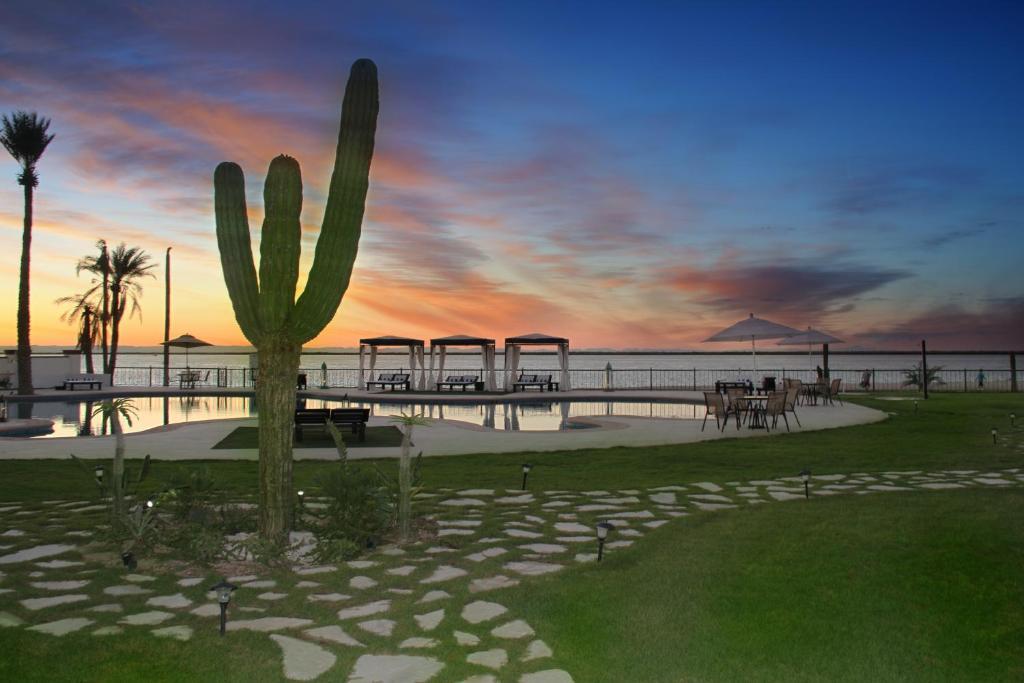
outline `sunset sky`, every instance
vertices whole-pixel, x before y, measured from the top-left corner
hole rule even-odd
[[[59,2],[10,0],[0,22],[0,113],[26,109],[50,117],[56,138],[39,165],[32,275],[32,343],[72,345],[75,339],[53,299],[86,289],[74,266],[99,238],[142,246],[161,264],[145,287],[143,320],[124,323],[124,344],[153,345],[163,338],[163,250],[173,247],[173,335],[190,332],[216,344],[243,344],[223,283],[214,235],[212,173],[218,161],[237,160],[245,171],[257,245],[263,175],[275,154],[290,153],[303,165],[306,264],[315,242],[336,138],[343,85],[352,60],[367,56],[379,65],[381,108],[367,211],[356,269],[337,317],[311,346],[350,346],[360,337],[390,333],[423,338],[464,332],[499,337],[537,331],[568,336],[575,347],[712,349],[699,341],[750,313],[798,327],[814,325],[848,339],[850,348],[907,348],[923,337],[940,350],[1024,348],[1024,4],[1016,2],[913,3],[763,2],[364,2]],[[16,163],[0,149],[0,343],[13,346],[22,213]]]

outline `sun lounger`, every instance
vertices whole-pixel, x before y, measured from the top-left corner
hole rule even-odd
[[[338,408],[334,409],[299,409],[294,412],[294,433],[296,441],[302,441],[303,432],[308,429],[326,429],[326,424],[328,420],[337,427],[349,427],[360,442],[365,441],[366,425],[369,419],[370,413],[369,409],[357,408]]]
[[[549,391],[557,391],[560,383],[552,381],[550,374],[542,375],[531,374],[533,375],[521,374],[518,380],[513,383],[512,389],[514,393],[519,389],[525,390],[531,387],[536,387],[542,392],[546,389]]]
[[[101,390],[103,381],[100,377],[82,376],[81,377],[67,378],[63,380],[62,389],[69,391],[74,391],[76,387],[81,386],[90,389]]]
[[[382,390],[389,387],[393,390],[401,388],[407,391],[410,389],[410,374],[395,373],[393,374],[379,374],[377,381],[368,381],[366,384],[368,390],[378,385]]]
[[[463,376],[448,376],[445,381],[437,383],[437,391],[441,391],[446,387],[453,390],[457,387],[461,387],[464,392],[471,386],[478,391],[483,390],[484,386],[477,376],[461,375]]]

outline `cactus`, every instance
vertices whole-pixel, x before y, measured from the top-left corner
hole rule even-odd
[[[265,218],[263,223],[258,280],[251,249],[242,170],[236,163],[224,162],[217,166],[214,177],[216,228],[223,273],[237,321],[244,335],[257,350],[259,361],[256,397],[259,410],[259,530],[264,541],[282,541],[292,525],[292,426],[299,358],[303,344],[315,338],[333,318],[349,283],[361,229],[378,113],[378,90],[376,66],[366,59],[354,62],[344,94],[337,151],[323,222],[305,289],[296,300],[300,255],[302,187],[299,165],[293,158],[281,155],[272,161],[264,185]]]

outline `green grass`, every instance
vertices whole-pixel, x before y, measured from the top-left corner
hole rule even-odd
[[[643,487],[702,480],[723,481],[792,475],[806,467],[821,473],[933,468],[991,468],[1016,466],[1024,460],[1024,453],[991,442],[990,429],[997,425],[1006,432],[1009,412],[1024,416],[1024,394],[965,395],[941,394],[921,403],[915,414],[913,401],[858,400],[865,405],[892,413],[890,420],[868,425],[812,432],[775,435],[769,438],[725,439],[692,444],[636,448],[624,447],[537,453],[485,454],[427,458],[421,472],[425,487],[518,487],[521,476],[520,463],[528,461],[536,466],[530,475],[530,486],[542,489],[575,489]],[[0,500],[24,500],[94,496],[93,483],[69,460],[0,461]],[[256,489],[258,465],[255,461],[208,461],[209,470],[223,489],[248,494]],[[200,461],[175,462],[154,462],[147,488],[158,489],[174,472],[199,467]],[[298,461],[295,465],[295,486],[310,489],[318,473],[334,464],[329,461]],[[396,467],[394,460],[356,462],[376,465],[389,472]]]
[[[554,645],[558,659],[581,682],[759,681],[1015,681],[1024,679],[1024,491],[1016,489],[838,497],[698,515],[665,527],[642,540],[632,552],[612,554],[606,562],[520,587],[503,597],[542,634],[559,634]]]
[[[375,427],[366,427],[365,441],[360,441],[349,434],[345,434],[347,448],[352,449],[370,447],[393,447],[401,445],[402,437],[401,431],[396,426],[379,426]],[[258,427],[238,427],[211,448],[216,449],[258,449]],[[295,449],[322,448],[335,448],[334,442],[327,432],[306,430],[301,441],[296,441],[294,445]]]

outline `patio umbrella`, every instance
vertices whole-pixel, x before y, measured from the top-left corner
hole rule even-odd
[[[837,343],[845,343],[844,341],[831,335],[812,328],[808,327],[806,331],[783,339],[777,345],[801,345],[806,343],[808,347],[808,354],[811,370],[814,366],[812,356],[812,346],[820,344],[825,348],[828,344]]]
[[[201,340],[187,333],[178,337],[162,343],[163,345],[184,348],[186,351],[186,371],[189,367],[189,359],[188,361],[189,350],[192,348],[208,346],[212,346],[212,344]]]
[[[748,318],[740,321],[708,338],[703,342],[733,342],[750,340],[752,346],[753,362],[753,375],[752,380],[756,378],[757,370],[756,343],[757,339],[777,339],[799,334],[799,330],[770,321],[754,317],[752,312]]]

